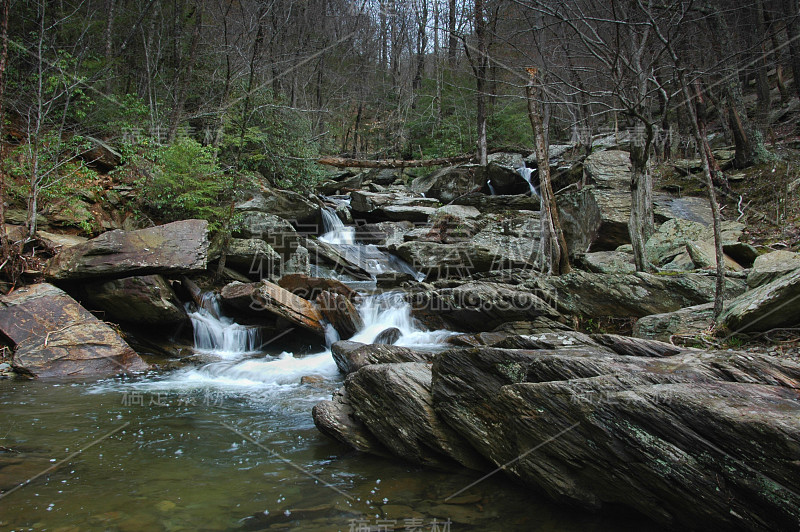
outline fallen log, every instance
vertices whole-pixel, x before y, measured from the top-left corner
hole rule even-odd
[[[338,157],[323,157],[317,160],[318,164],[340,168],[405,168],[435,166],[449,166],[457,164],[476,160],[475,154],[466,154],[458,156],[429,159],[406,160],[398,159],[381,159],[375,160]],[[521,153],[526,156],[530,154],[530,150],[513,147],[504,146],[489,150],[489,154],[504,152],[510,152]]]
[[[406,160],[396,159],[370,160],[346,158],[334,157],[324,157],[316,161],[320,164],[340,168],[404,168],[434,166],[448,166],[468,161],[472,159],[475,155],[464,155],[462,156],[421,160]]]

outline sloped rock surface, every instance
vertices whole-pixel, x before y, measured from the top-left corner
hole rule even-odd
[[[124,277],[136,275],[190,273],[204,270],[207,264],[209,243],[207,233],[208,222],[204,220],[185,220],[150,228],[127,232],[119,230],[109,231],[87,242],[64,249],[48,262],[45,271],[46,277],[56,280],[74,280],[95,277]]]
[[[129,345],[109,326],[96,318],[62,290],[51,285],[42,283],[21,288],[10,295],[0,297],[0,329],[14,344],[13,366],[20,371],[42,377],[108,377],[121,373],[144,371],[149,367]]]
[[[95,283],[90,283],[83,286],[84,298],[93,310],[102,310],[110,320],[121,322],[158,325],[163,324],[175,324],[186,320],[187,316],[180,301],[170,285],[164,278],[158,275],[150,275],[124,278]]]

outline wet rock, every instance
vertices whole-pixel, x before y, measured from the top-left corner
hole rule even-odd
[[[87,242],[64,249],[47,263],[45,271],[46,277],[57,280],[74,280],[95,277],[123,277],[135,275],[188,273],[205,270],[208,258],[207,220],[185,220],[160,226],[128,232],[119,230],[107,232]]]
[[[346,379],[345,386],[354,414],[379,441],[394,455],[414,463],[436,467],[451,468],[458,464],[472,469],[486,470],[487,464],[455,431],[440,421],[433,409],[433,398],[431,394],[431,369],[427,363],[374,364],[364,367]]]
[[[440,202],[433,198],[420,197],[416,197],[405,194],[395,193],[374,193],[361,190],[351,193],[351,208],[354,212],[366,215],[378,212],[382,209],[392,207],[419,207],[436,208],[440,206]]]
[[[497,193],[508,195],[529,193],[530,186],[517,171],[525,165],[522,155],[514,153],[496,153],[489,156],[487,161],[486,175]],[[534,173],[534,185],[538,186],[536,182],[536,176]]]
[[[158,325],[163,324],[176,324],[186,320],[187,316],[180,301],[170,285],[162,276],[156,275],[123,278],[103,282],[89,283],[82,285],[83,299],[90,309],[102,311],[106,319],[126,323]]]
[[[361,189],[364,179],[364,172],[338,180],[326,181],[317,187],[317,191],[321,194],[326,195],[331,195],[348,191],[357,190]]]
[[[348,297],[344,295],[327,291],[321,291],[316,299],[317,306],[323,316],[333,327],[339,335],[341,339],[347,340],[364,327],[364,323],[358,311]]]
[[[767,284],[765,284],[745,293],[735,299],[728,301],[724,311],[719,318],[719,322],[725,324],[732,332],[742,332],[765,331],[775,328],[797,327],[800,323],[800,303],[800,268]]]
[[[338,274],[361,280],[371,280],[372,276],[367,262],[371,257],[369,247],[356,250],[352,247],[342,246],[334,246],[325,242],[308,238],[305,242],[305,246],[308,250],[311,264],[328,267]],[[383,258],[382,254],[374,253],[379,258]]]
[[[673,335],[694,335],[710,329],[714,325],[713,302],[689,307],[670,312],[650,315],[639,318],[634,325],[632,334],[636,337],[663,341],[668,342]]]
[[[463,165],[443,168],[425,176],[414,179],[409,187],[415,194],[422,194],[430,198],[435,198],[443,202],[448,203],[461,196],[484,186],[486,181],[482,168],[478,165]]]
[[[220,293],[221,302],[234,309],[256,316],[265,313],[285,320],[290,323],[324,337],[325,333],[322,314],[314,304],[268,281],[264,281],[249,284],[234,282],[225,286]],[[264,318],[265,324],[268,319]]]
[[[352,373],[367,365],[408,362],[431,362],[435,355],[431,351],[420,350],[397,346],[377,343],[373,344],[365,344],[349,341],[338,341],[331,346],[332,355],[340,371],[346,374]]]
[[[379,334],[375,339],[373,343],[378,344],[394,345],[399,339],[402,335],[401,331],[397,327],[392,327],[386,329]]]
[[[747,278],[747,283],[750,288],[755,288],[773,281],[780,277],[800,268],[800,253],[796,253],[784,250],[780,250],[764,254],[757,257],[753,263],[753,267]]]
[[[466,243],[450,244],[445,244],[437,242],[413,241],[404,243],[394,248],[393,252],[408,263],[414,269],[425,275],[427,279],[454,278],[464,278],[475,272],[482,272],[489,271],[495,263],[495,256],[489,248]]]
[[[312,408],[312,417],[318,430],[329,437],[357,450],[380,456],[387,456],[391,455],[378,439],[374,437],[361,421],[356,417],[353,409],[350,404],[346,388],[342,387],[333,394],[332,400],[319,402]]]
[[[445,351],[434,363],[432,392],[436,414],[482,454],[515,478],[537,488],[558,501],[593,507],[622,503],[669,525],[725,527],[751,529],[780,528],[798,519],[797,466],[791,457],[800,441],[797,389],[800,366],[773,358],[726,352],[687,352],[663,358],[624,356],[602,350],[556,352],[479,349]],[[769,482],[753,482],[754,476]]]
[[[298,296],[311,301],[315,300],[319,294],[325,291],[342,295],[351,300],[357,302],[360,298],[357,292],[340,281],[334,279],[311,277],[307,275],[295,274],[290,274],[283,277],[276,283],[281,287],[289,291]]]
[[[144,371],[149,367],[112,328],[96,318],[63,291],[49,284],[36,284],[18,289],[10,295],[0,297],[0,331],[15,344],[12,365],[20,371],[42,377],[109,377],[121,373]]]

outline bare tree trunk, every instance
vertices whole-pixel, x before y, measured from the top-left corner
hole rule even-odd
[[[478,137],[477,141],[478,157],[481,165],[486,167],[488,146],[487,144],[486,87],[487,60],[486,53],[486,42],[483,0],[475,0],[474,6],[475,28],[475,32],[477,40],[477,47],[478,57],[474,68],[476,80],[477,133]]]
[[[456,67],[457,47],[456,24],[456,0],[448,0],[448,57],[450,68],[454,70]]]
[[[630,155],[632,165],[631,172],[631,211],[629,223],[629,232],[637,271],[649,272],[653,270],[652,266],[647,257],[645,245],[647,241],[654,233],[654,225],[652,187],[652,176],[649,161],[649,151],[653,137],[653,127],[647,120],[641,120],[645,127],[645,133],[646,137],[641,144],[632,143]]]
[[[712,212],[716,262],[716,281],[714,305],[714,315],[716,319],[722,313],[723,305],[725,278],[724,279],[725,262],[721,234],[721,217],[720,208],[716,198],[716,194],[713,181],[712,165],[717,163],[708,156],[710,152],[702,149],[702,155],[704,175],[709,194],[709,200]],[[698,145],[708,145],[704,121],[699,118],[700,114],[692,104],[692,100],[685,74],[681,69],[679,77],[688,112],[692,123],[692,132]],[[702,100],[698,97],[697,104],[702,105]]]
[[[541,207],[540,218],[541,224],[539,253],[542,272],[549,274],[562,275],[570,272],[569,253],[563,231],[560,224],[558,209],[552,187],[549,168],[548,141],[540,108],[539,102],[542,92],[536,79],[537,69],[528,67],[529,81],[526,87],[526,93],[529,117],[534,135],[540,185]]]
[[[794,88],[796,93],[800,98],[800,13],[797,0],[784,0],[784,10],[786,18],[786,29],[789,46],[790,59],[794,83]]]
[[[0,142],[4,138],[5,114],[5,88],[6,84],[5,73],[8,57],[8,37],[9,15],[9,7],[11,0],[0,0],[0,38],[1,42],[0,47]],[[5,191],[6,179],[5,158],[0,155],[0,248],[3,260],[10,260],[12,252],[5,223]]]
[[[168,143],[172,143],[175,139],[177,134],[180,122],[181,121],[194,66],[196,59],[203,14],[202,5],[196,8],[195,17],[195,23],[192,34],[189,55],[185,69],[185,72],[177,87],[175,106],[172,113],[168,137]]]
[[[112,34],[114,15],[114,0],[106,0],[106,25],[104,33],[105,49],[105,66],[109,69],[106,75],[105,91],[106,95],[110,95],[112,92],[113,69],[111,69],[112,51]]]

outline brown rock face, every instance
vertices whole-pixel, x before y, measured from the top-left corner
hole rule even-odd
[[[55,280],[74,280],[95,277],[124,277],[147,274],[187,273],[204,270],[207,264],[209,243],[207,233],[207,220],[185,220],[150,228],[133,231],[109,231],[87,242],[65,249],[48,262],[44,275]]]
[[[340,294],[324,291],[318,295],[316,302],[322,314],[325,318],[334,328],[342,339],[348,339],[353,336],[356,332],[364,327],[364,322],[352,302],[346,297]]]
[[[324,291],[340,294],[353,301],[357,301],[359,297],[357,292],[338,280],[332,279],[312,277],[302,274],[289,274],[282,277],[277,284],[284,289],[289,291],[298,296],[311,301],[315,300],[320,293]]]
[[[42,377],[108,377],[124,372],[147,370],[148,366],[119,336],[112,328],[96,318],[63,291],[49,284],[37,284],[20,289],[8,296],[0,296],[0,329],[15,345],[13,364],[17,369]]]
[[[174,324],[186,320],[187,316],[178,298],[167,281],[158,275],[132,277],[88,284],[83,287],[85,295],[84,301],[93,309],[103,310],[108,317],[119,322],[147,324]]]
[[[302,298],[297,296],[275,284],[267,281],[249,284],[236,282],[231,283],[223,288],[221,295],[223,303],[240,310],[250,312],[254,315],[260,312],[266,312],[272,316],[282,318],[294,324],[324,337],[325,329],[323,322],[323,316],[314,304]]]

